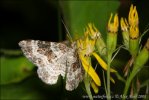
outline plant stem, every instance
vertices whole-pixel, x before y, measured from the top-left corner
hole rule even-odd
[[[129,77],[127,81],[126,82],[125,89],[124,87],[123,99],[124,100],[127,98],[126,96],[131,82],[132,78]]]
[[[123,100],[125,100],[126,99],[128,90],[132,81],[132,80],[135,76],[137,74],[138,70],[134,69],[128,78],[126,82],[125,89],[124,87]]]
[[[108,63],[107,70],[107,100],[111,100],[110,85],[110,67],[111,59],[111,55],[112,54],[108,53],[108,57],[107,62]]]
[[[90,100],[93,100],[92,94],[90,88],[90,78],[87,73],[86,71],[85,75],[85,79],[84,80],[86,91],[88,95]]]
[[[105,74],[103,70],[103,79],[105,90],[105,91],[107,95],[107,90],[105,78]]]

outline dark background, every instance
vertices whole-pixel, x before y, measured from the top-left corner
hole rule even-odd
[[[0,29],[1,37],[0,35],[1,44],[1,48],[15,49],[19,47],[18,46],[17,44],[20,40],[27,39],[36,39],[43,40],[56,41],[64,39],[65,36],[59,37],[59,29],[58,31],[59,26],[60,14],[58,1],[42,0],[2,0],[1,4],[0,2],[1,7],[0,12],[1,10],[0,17],[0,21],[1,25]]]

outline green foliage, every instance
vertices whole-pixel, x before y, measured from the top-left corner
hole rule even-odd
[[[103,1],[104,0],[96,1],[73,1],[69,0],[71,1],[62,1],[61,4],[64,17],[64,19],[71,34],[74,39],[78,38],[83,35],[84,31],[84,30],[86,26],[89,22],[94,23],[95,25],[100,31],[103,35],[102,35],[105,40],[106,36],[106,30],[107,24],[110,14],[116,12],[119,6],[119,2],[118,0],[114,0],[108,1],[107,0]]]
[[[22,57],[8,57],[2,56],[1,59],[1,67],[0,74],[1,78],[0,79],[1,83],[0,84],[7,84],[15,82],[18,82],[22,80],[28,76],[32,73],[32,68],[33,70],[34,66],[31,62],[29,62],[27,58],[20,56]]]
[[[17,99],[22,100],[39,100],[39,99],[41,100],[45,98],[46,96],[40,92],[39,88],[37,86],[37,82],[35,85],[34,81],[35,81],[32,77],[32,79],[21,82],[22,83],[15,84],[1,85],[1,100],[7,100],[5,99],[10,100],[10,99],[13,100],[19,100]]]

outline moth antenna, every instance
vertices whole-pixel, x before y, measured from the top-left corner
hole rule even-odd
[[[67,27],[66,24],[65,24],[63,19],[62,18],[62,22],[65,28],[67,33],[67,36],[72,44],[73,40]]]

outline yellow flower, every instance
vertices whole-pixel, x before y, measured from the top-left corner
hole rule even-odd
[[[129,13],[128,19],[130,26],[130,31],[129,29],[130,33],[130,37],[131,39],[135,39],[139,37],[139,26],[138,28],[139,21],[138,12],[137,14],[136,6],[131,5]]]
[[[131,5],[128,18],[129,22],[129,24],[134,26],[138,26],[139,22],[138,14],[136,8],[136,6]]]
[[[137,39],[139,36],[139,28],[138,27],[133,25],[134,26],[130,26],[130,34],[129,34],[131,39]]]
[[[81,55],[79,56],[82,62],[82,64],[86,72],[89,74],[96,84],[96,85],[101,86],[101,82],[97,74],[93,68],[88,62],[86,58],[85,60],[85,57],[84,57]]]
[[[79,52],[79,53],[83,55],[88,56],[94,51],[95,47],[94,48],[95,42],[95,40],[91,39],[89,39],[88,35],[84,37],[86,38],[83,40],[84,39],[80,39],[77,41],[77,45],[79,49],[80,47]]]
[[[97,28],[93,25],[95,24],[89,23],[87,29],[89,36],[90,34],[91,39],[96,39],[101,35]]]
[[[90,38],[86,35],[88,34],[86,34],[85,39],[80,39],[77,41],[77,45],[79,49],[78,48],[79,57],[85,70],[92,78],[97,85],[100,86],[101,84],[100,80],[97,74],[90,63],[89,62],[91,61],[88,60],[90,56],[90,55],[94,50],[95,40],[88,39]]]
[[[129,49],[129,26],[128,22],[126,18],[121,18],[120,22],[122,33],[124,44],[127,49]]]
[[[128,31],[128,28],[129,26],[127,21],[126,18],[121,18],[120,22],[121,21],[120,25],[121,23],[121,27],[122,31]]]
[[[118,15],[116,13],[114,17],[113,22],[112,21],[113,14],[111,12],[110,20],[109,18],[108,25],[108,31],[114,33],[116,33],[118,30],[119,23],[118,19]]]
[[[84,33],[89,36],[91,40],[92,39],[95,43],[95,48],[96,48],[98,52],[101,56],[106,55],[106,46],[100,32],[99,31],[94,25],[95,24],[89,23],[87,27],[86,28],[87,31]]]
[[[96,72],[92,66],[91,61],[91,56],[93,55],[97,60],[102,67],[103,69],[107,70],[107,65],[99,56],[99,55],[94,52],[95,50],[95,43],[97,38],[94,37],[96,35],[94,34],[98,32],[97,29],[93,29],[95,30],[91,29],[93,28],[92,24],[89,24],[89,27],[88,27],[86,32],[84,33],[84,37],[83,39],[79,39],[77,42],[77,45],[79,57],[81,61],[82,65],[83,66],[85,70],[88,74],[93,80],[93,82],[91,82],[91,85],[96,94],[98,91],[98,90],[97,86],[101,86],[101,82],[99,77]],[[111,72],[117,72],[113,69],[111,69]],[[92,35],[93,37],[91,37]],[[113,79],[112,81],[114,81]]]
[[[117,35],[119,23],[118,19],[118,15],[116,13],[113,20],[113,22],[111,21],[112,19],[113,14],[112,13],[108,23],[108,28],[107,41],[107,55],[111,55],[112,57],[112,53],[115,51],[117,43]]]

